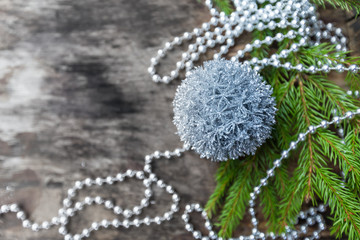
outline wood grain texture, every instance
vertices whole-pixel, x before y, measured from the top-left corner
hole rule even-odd
[[[105,1],[97,0],[0,0],[0,203],[19,202],[33,220],[40,221],[49,219],[56,214],[66,190],[73,182],[87,177],[104,176],[131,168],[142,170],[144,155],[157,150],[173,149],[182,145],[175,133],[176,129],[172,123],[172,101],[178,81],[166,86],[154,84],[147,73],[149,60],[166,40],[190,30],[209,19],[208,11],[203,4],[195,0],[109,0]],[[204,205],[215,186],[214,177],[217,165],[188,152],[180,159],[160,160],[154,164],[155,172],[163,179],[174,186],[182,198],[182,207],[188,202],[199,202]],[[179,213],[175,219],[160,226],[154,225],[137,229],[110,229],[100,231],[92,235],[90,239],[192,239],[191,235],[185,231]],[[125,184],[85,190],[78,199],[85,195],[99,195],[111,199],[124,206],[131,206],[143,197],[143,186],[140,182],[130,181]],[[0,218],[0,239],[16,240],[44,239],[51,240],[62,239],[56,228],[48,231],[37,233],[22,229],[21,224],[12,214]],[[322,11],[323,17],[346,28],[350,39],[350,47],[359,52],[359,23],[355,20],[344,22],[348,17],[340,11]],[[98,207],[85,210],[71,222],[72,232],[79,232],[93,221],[115,217],[110,213]],[[154,188],[156,208],[143,214],[151,216],[165,212],[169,206],[169,196]],[[174,64],[178,51],[164,61],[162,70],[168,72]],[[247,233],[249,223],[245,222],[240,232]]]

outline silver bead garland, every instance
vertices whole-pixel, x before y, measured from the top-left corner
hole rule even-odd
[[[151,170],[151,164],[153,159],[178,157],[189,148],[185,146],[182,148],[178,148],[173,151],[166,151],[164,152],[156,151],[152,154],[145,156],[144,171],[137,171],[129,169],[125,172],[116,175],[93,179],[87,178],[82,181],[76,181],[73,187],[68,189],[67,196],[63,201],[63,206],[59,209],[58,214],[50,220],[39,223],[33,222],[27,218],[25,213],[19,208],[17,204],[4,205],[0,206],[0,215],[8,213],[15,213],[17,218],[22,221],[22,226],[36,232],[42,230],[46,230],[54,226],[59,226],[59,234],[63,235],[65,240],[78,240],[89,237],[91,233],[100,229],[110,227],[121,228],[138,227],[155,223],[160,224],[165,221],[171,220],[174,214],[179,211],[179,204],[180,198],[171,185],[166,184],[163,180],[159,179]],[[301,225],[299,230],[287,228],[285,233],[278,235],[271,233],[263,233],[257,229],[258,221],[256,217],[254,208],[256,198],[259,194],[262,187],[267,185],[268,180],[274,175],[275,169],[281,166],[282,160],[286,158],[289,152],[296,148],[298,144],[304,140],[306,136],[315,133],[317,129],[326,127],[333,124],[338,124],[347,119],[351,119],[356,115],[360,115],[360,108],[355,112],[348,112],[343,116],[336,116],[330,121],[323,120],[319,125],[311,126],[306,132],[299,134],[298,139],[290,144],[289,148],[283,151],[280,158],[275,160],[272,167],[267,170],[267,174],[253,190],[250,194],[249,206],[249,212],[252,218],[251,221],[253,225],[252,234],[248,236],[240,236],[237,238],[230,238],[241,240],[251,239],[280,238],[290,240],[307,233],[307,227],[318,223],[318,229],[313,231],[312,235],[305,238],[307,240],[317,239],[325,228],[323,217],[318,213],[325,212],[325,206],[322,204],[315,208],[311,208],[306,211],[301,211],[298,218],[305,220],[305,224]],[[72,200],[81,189],[99,185],[112,185],[123,181],[127,178],[134,178],[142,181],[146,188],[144,192],[145,197],[141,201],[139,205],[135,206],[131,209],[123,209],[119,206],[114,205],[112,201],[103,198],[99,196],[94,197],[86,196],[83,201],[72,202]],[[207,215],[199,203],[186,205],[182,218],[185,224],[185,229],[193,234],[195,239],[209,240],[210,239],[221,239],[213,230]],[[100,205],[112,211],[117,215],[123,215],[124,221],[116,218],[111,220],[105,219],[99,222],[93,222],[89,228],[85,228],[80,232],[76,234],[69,233],[66,227],[70,219],[78,212],[92,205]],[[168,211],[160,216],[130,219],[142,213],[142,209],[149,206],[149,200],[152,195],[151,185],[155,183],[159,187],[165,190],[172,198],[173,203]],[[189,221],[191,212],[200,212],[205,221],[205,227],[210,231],[207,236],[195,229]]]
[[[274,37],[267,36],[264,40],[255,39],[253,43],[246,44],[244,49],[238,50],[236,55],[230,59],[234,61],[243,58],[245,54],[264,45],[270,45],[274,42],[279,42],[285,39],[294,39],[300,37],[299,41],[290,45],[289,49],[282,50],[279,54],[274,53],[270,57],[261,59],[253,58],[244,62],[253,66],[256,71],[260,70],[266,66],[281,67],[287,70],[294,70],[302,72],[314,73],[319,72],[328,72],[334,70],[339,72],[348,71],[355,73],[359,72],[359,66],[355,65],[345,66],[340,62],[338,63],[328,59],[327,64],[317,60],[317,65],[307,67],[302,64],[293,65],[289,62],[281,62],[281,59],[286,59],[290,53],[298,51],[300,47],[307,46],[316,46],[320,44],[322,40],[327,40],[336,45],[336,51],[347,51],[346,44],[347,40],[343,34],[341,28],[336,28],[330,23],[326,25],[316,17],[315,8],[308,0],[271,0],[269,4],[262,8],[258,8],[258,3],[263,4],[264,0],[233,0],[236,10],[229,17],[223,12],[218,12],[213,6],[210,0],[204,1],[210,10],[211,18],[209,22],[203,23],[201,28],[196,28],[191,32],[184,33],[183,36],[176,37],[170,42],[166,42],[164,48],[159,50],[157,55],[151,59],[151,64],[148,70],[154,82],[159,82],[168,83],[178,77],[180,70],[186,68],[187,72],[194,66],[194,62],[198,60],[200,55],[206,52],[208,48],[212,48],[216,45],[220,45],[220,51],[214,54],[213,58],[218,59],[225,55],[234,44],[234,39],[240,36],[244,31],[251,32],[255,30],[261,30],[268,29],[273,30],[276,28],[285,29],[289,27],[293,28],[285,34],[279,33]],[[184,40],[194,40],[194,43],[189,44],[187,51],[182,54],[182,59],[176,63],[176,68],[167,76],[162,77],[156,73],[156,67],[161,59],[165,57],[167,52],[176,46],[182,44]]]
[[[221,45],[219,52],[214,55],[215,60],[225,55],[234,44],[234,39],[240,36],[244,31],[248,31],[291,27],[297,30],[290,30],[285,34],[278,33],[274,38],[269,36],[262,40],[256,40],[252,43],[246,45],[244,49],[238,51],[232,60],[237,60],[243,58],[244,54],[264,45],[269,45],[276,41],[281,41],[286,38],[291,39],[300,38],[298,42],[291,45],[288,49],[272,55],[268,58],[260,59],[253,58],[244,62],[251,65],[257,71],[266,66],[281,67],[286,69],[311,73],[320,72],[327,72],[334,70],[339,72],[348,71],[355,73],[359,72],[359,66],[355,65],[346,66],[330,60],[326,63],[318,61],[316,65],[308,67],[300,64],[295,66],[289,62],[283,61],[292,52],[298,51],[300,47],[318,45],[324,39],[336,45],[336,51],[346,51],[346,39],[339,28],[335,28],[332,24],[325,25],[322,21],[318,20],[315,14],[315,7],[306,0],[272,0],[262,8],[258,8],[258,3],[263,4],[265,0],[233,0],[236,10],[229,16],[222,12],[218,12],[212,5],[211,0],[206,0],[206,4],[209,8],[212,16],[209,22],[203,23],[201,27],[185,33],[180,37],[175,37],[172,42],[167,42],[164,48],[159,50],[157,56],[151,59],[151,64],[148,70],[154,82],[168,83],[178,77],[180,69],[190,70],[200,55],[216,45]],[[59,232],[67,240],[79,240],[89,237],[91,233],[100,229],[112,227],[119,228],[140,227],[144,225],[157,224],[170,220],[179,209],[180,198],[171,185],[167,184],[152,171],[151,164],[154,159],[178,157],[190,147],[186,146],[171,151],[156,152],[145,156],[145,162],[143,171],[137,171],[129,169],[125,172],[103,178],[99,177],[94,179],[87,178],[82,181],[76,181],[73,187],[68,189],[67,194],[57,215],[50,220],[39,223],[31,221],[17,204],[0,205],[0,216],[9,213],[14,213],[24,227],[36,232],[58,226]],[[280,158],[273,161],[272,167],[267,170],[267,174],[253,190],[248,204],[253,226],[252,233],[248,236],[240,236],[236,238],[230,238],[239,240],[252,239],[280,238],[289,240],[308,235],[305,240],[317,239],[325,228],[325,223],[320,213],[325,211],[325,206],[321,204],[315,208],[300,212],[298,218],[304,220],[304,224],[300,226],[298,230],[287,228],[285,233],[278,235],[271,233],[264,233],[258,230],[258,222],[254,208],[256,199],[260,192],[262,187],[267,185],[269,179],[274,175],[275,169],[280,167],[282,162],[308,135],[313,134],[320,128],[326,128],[330,125],[339,123],[360,114],[360,108],[353,112],[348,112],[343,116],[335,115],[331,121],[323,120],[317,125],[309,127],[307,131],[299,134],[297,140],[291,143],[288,149],[283,151]],[[137,206],[125,209],[115,205],[112,201],[99,196],[93,197],[87,196],[81,201],[74,202],[73,200],[80,190],[94,186],[105,185],[111,185],[122,182],[128,178],[132,178],[142,181],[145,187],[144,197]],[[212,239],[221,239],[214,231],[205,211],[199,204],[188,204],[182,216],[186,230],[192,233],[195,239],[207,240]],[[69,232],[67,226],[69,221],[75,214],[92,205],[100,205],[107,209],[111,210],[117,215],[121,215],[123,219],[105,219],[99,222],[93,222],[90,226],[75,234]],[[149,207],[149,201],[152,196],[151,186],[154,184],[165,190],[172,197],[172,205],[168,211],[155,217],[136,218],[144,208]],[[176,63],[176,69],[170,72],[169,76],[160,77],[156,72],[155,67],[166,54],[170,50],[176,45],[180,45],[185,40],[192,40],[196,41],[189,45],[187,51],[182,54],[182,59]],[[205,226],[209,231],[207,236],[194,228],[190,221],[191,212],[200,212],[205,221]],[[315,224],[319,227],[309,235],[307,228]],[[348,95],[360,96],[358,90],[353,93],[349,90]],[[339,134],[343,136],[343,130],[339,129]]]

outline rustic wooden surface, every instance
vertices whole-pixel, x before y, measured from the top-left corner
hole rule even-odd
[[[190,30],[210,18],[204,5],[195,0],[104,0],[0,0],[0,203],[19,202],[35,221],[47,220],[56,214],[66,190],[73,182],[87,177],[104,176],[130,168],[141,170],[143,165],[143,156],[156,150],[172,149],[181,145],[172,122],[172,109],[171,104],[178,81],[167,86],[154,84],[147,73],[149,60],[168,39]],[[215,185],[213,178],[217,165],[188,152],[180,159],[160,160],[155,163],[155,172],[167,182],[175,186],[182,199],[182,207],[189,202],[198,202],[205,204]],[[185,231],[179,213],[175,219],[162,225],[143,226],[139,229],[110,229],[100,231],[92,235],[90,239],[192,239],[191,235]],[[130,181],[124,184],[87,190],[81,194],[98,195],[113,199],[118,205],[131,206],[143,197],[143,186],[138,182]],[[48,231],[37,233],[22,229],[21,223],[12,214],[0,218],[0,239],[41,239],[54,240],[62,239],[56,228]],[[350,47],[360,53],[359,21],[344,22],[351,16],[339,11],[327,10],[322,12],[324,19],[345,27],[345,31],[350,37]],[[71,228],[73,232],[79,232],[95,220],[113,218],[112,214],[100,208],[92,208],[86,210],[72,221]],[[169,197],[155,188],[156,209],[144,212],[150,216],[165,212],[169,206]],[[173,56],[162,65],[166,72],[175,61]],[[239,232],[249,233],[246,222]]]

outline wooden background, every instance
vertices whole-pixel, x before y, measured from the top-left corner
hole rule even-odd
[[[173,149],[182,145],[175,133],[176,129],[172,123],[172,101],[178,81],[168,85],[159,85],[152,82],[147,72],[149,60],[165,42],[175,36],[191,30],[209,19],[208,11],[203,4],[195,0],[31,0],[0,0],[0,205],[11,202],[19,202],[35,221],[48,220],[56,214],[66,190],[75,181],[89,177],[104,176],[131,168],[142,170],[144,155],[157,150]],[[181,206],[190,202],[199,202],[204,205],[215,186],[214,177],[217,165],[188,152],[184,157],[169,160],[161,159],[155,163],[155,172],[163,179],[175,187],[182,199]],[[192,239],[191,235],[185,231],[179,213],[174,219],[159,226],[153,225],[139,228],[102,230],[92,235],[90,239]],[[142,198],[144,189],[141,183],[133,181],[124,184],[87,190],[82,195],[98,195],[109,198],[124,206],[131,206]],[[0,216],[0,239],[10,240],[19,239],[39,239],[54,240],[62,239],[55,228],[46,232],[35,233],[24,229],[14,215]],[[322,18],[343,27],[350,38],[349,47],[354,50],[356,55],[360,55],[360,23],[350,19],[353,14],[332,10],[322,10]],[[97,207],[86,210],[73,220],[70,228],[75,232],[79,232],[93,221],[113,217],[111,213]],[[169,206],[169,196],[154,188],[156,208],[144,213],[150,216],[163,213]],[[163,71],[170,71],[180,51],[175,51],[162,67]],[[245,221],[239,229],[239,233],[249,233],[249,223]],[[325,232],[323,239],[327,239]]]

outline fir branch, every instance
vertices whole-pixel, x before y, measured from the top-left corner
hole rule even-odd
[[[344,232],[351,239],[360,239],[360,207],[357,203],[359,199],[356,195],[349,190],[343,183],[341,178],[337,175],[331,171],[331,169],[319,165],[315,168],[317,173],[314,179],[314,185],[316,186],[316,190],[318,194],[324,202],[329,202],[330,209],[332,214],[334,214],[334,220],[332,230],[332,234],[336,234],[340,238]]]
[[[230,0],[214,0],[214,4],[220,9],[228,15],[233,11],[233,8],[230,2]]]
[[[301,208],[305,194],[305,188],[303,187],[308,184],[305,182],[300,182],[294,179],[301,179],[305,180],[305,178],[301,178],[302,172],[297,169],[294,174],[294,176],[289,182],[286,189],[285,196],[281,201],[279,205],[279,218],[276,220],[278,224],[273,223],[276,232],[280,232],[284,231],[285,227],[289,225],[293,225],[297,216],[297,215]]]
[[[237,171],[234,169],[239,169],[240,165],[235,161],[225,161],[227,162],[222,162],[218,170],[217,171],[216,177],[217,185],[213,193],[210,197],[205,207],[205,211],[206,210],[209,217],[210,218],[211,218],[213,213],[215,213],[218,209],[219,205],[221,205],[223,201],[222,202],[223,198],[229,187],[233,183],[234,179],[237,175]]]
[[[270,230],[270,231],[275,230],[275,226],[271,224],[273,223],[278,219],[279,215],[278,199],[278,195],[276,193],[277,189],[276,188],[273,184],[271,184],[265,187],[264,187],[260,195],[262,210],[264,216],[267,220],[267,225],[269,226]]]
[[[238,169],[237,177],[233,184],[229,189],[229,192],[226,198],[225,204],[219,219],[220,223],[216,225],[221,226],[219,234],[225,237],[231,237],[234,228],[238,225],[244,214],[250,197],[250,193],[255,184],[256,175],[256,169],[253,168],[255,157],[251,157],[251,159],[246,161],[242,165],[242,167]]]
[[[357,0],[312,0],[315,4],[323,6],[325,6],[325,3],[329,3],[330,4],[334,7],[336,8],[339,7],[344,10],[348,11],[355,10],[359,15],[360,11],[360,2]]]
[[[360,156],[360,119],[354,119],[343,124],[345,131],[345,146],[333,130],[320,130],[314,135],[308,135],[305,141],[301,144],[296,152],[277,169],[274,177],[262,191],[259,198],[263,213],[268,222],[270,229],[279,232],[283,231],[286,226],[293,225],[304,201],[311,199],[315,205],[317,198],[330,203],[334,222],[333,233],[339,236],[345,233],[351,238],[358,239],[359,215],[358,207],[352,205],[359,200],[356,194],[360,193],[360,165],[357,160]],[[247,157],[233,161],[229,164],[222,163],[217,175],[217,186],[207,205],[207,211],[213,214],[220,215],[219,222],[220,230],[219,237],[230,237],[232,233],[244,215],[251,189],[266,173],[272,162],[282,150],[287,148],[300,132],[305,132],[309,125],[317,124],[323,119],[330,120],[333,116],[333,109],[342,114],[348,111],[354,111],[359,106],[359,102],[346,95],[344,90],[328,80],[326,74],[306,74],[279,68],[265,67],[261,73],[265,80],[272,85],[277,103],[278,112],[276,119],[277,123],[273,132],[273,137],[259,149],[254,157]],[[343,64],[348,66],[352,64],[360,64],[359,58],[348,57],[348,52],[335,53],[335,46],[328,44],[300,48],[299,52],[290,54],[286,60],[295,65],[301,63],[306,66],[322,64]],[[263,39],[268,35],[272,36],[279,32],[285,32],[290,29],[277,29],[273,31],[266,30],[252,32],[254,39]],[[360,75],[349,73],[346,79],[353,90],[360,90]],[[268,56],[272,50],[268,47],[262,47],[251,52],[251,56],[261,59]],[[348,1],[328,0],[346,9],[351,9],[350,5],[356,9],[360,9],[353,0]],[[285,40],[276,44],[277,52],[288,47],[294,40]],[[345,182],[336,174],[337,168],[345,172]],[[315,3],[324,4],[324,0],[314,0]],[[295,165],[295,170],[288,165]]]

